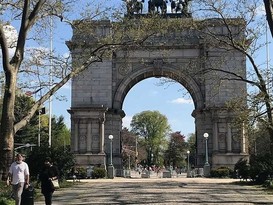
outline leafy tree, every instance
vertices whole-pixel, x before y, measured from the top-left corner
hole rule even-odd
[[[186,149],[187,145],[185,141],[185,136],[180,133],[182,132],[177,132],[179,131],[170,134],[170,140],[168,143],[168,147],[165,153],[165,161],[168,163],[165,165],[171,165],[174,167],[181,167],[185,166],[185,157]]]
[[[18,130],[19,131],[15,134],[14,141],[15,143],[19,143],[23,144],[30,143],[32,144],[37,142],[37,137],[39,132],[38,123],[39,125],[39,120],[38,113],[36,113],[27,125],[22,129]],[[32,107],[35,102],[33,98],[28,96],[24,94],[18,94],[17,96],[16,94],[15,107],[14,115],[15,117],[15,123],[19,121],[20,121],[21,118],[27,114],[28,110]]]
[[[64,118],[65,117],[61,116],[57,118],[56,117],[52,118],[52,146],[55,147],[60,147],[58,148],[64,147],[64,148],[68,145],[70,145],[70,132],[66,125],[65,126]]]
[[[195,164],[196,154],[196,136],[193,132],[192,134],[190,134],[188,139],[187,142],[187,146],[189,152],[190,150],[189,156],[190,164],[194,165]]]
[[[187,146],[189,150],[192,155],[195,155],[196,151],[196,135],[193,133],[191,133],[188,138],[187,141]]]
[[[59,168],[61,177],[63,178],[68,176],[72,169],[75,164],[75,159],[73,153],[71,153],[69,148],[65,149],[60,149],[60,147],[53,147],[49,148],[46,146],[43,146],[39,147],[34,147],[32,151],[29,154],[26,159],[27,164],[28,163],[31,174],[31,176],[33,180],[37,179],[37,177],[43,166],[46,157],[50,157],[55,165]]]
[[[41,137],[41,145],[47,147],[48,145],[48,124],[49,116],[44,114],[40,114],[40,131],[39,128],[39,114],[37,111],[36,114],[25,127],[20,130],[15,134],[14,141],[17,144],[25,144],[29,143],[38,145],[37,140],[39,132]],[[52,124],[53,146],[58,147],[63,147],[70,144],[70,132],[66,126],[64,122],[64,117],[62,116],[58,117],[58,119],[55,115],[52,119]],[[16,95],[15,108],[15,122],[21,119],[32,106],[35,102],[33,98],[21,93]],[[2,108],[1,104],[0,108]]]
[[[135,115],[134,115],[131,122],[132,132],[139,136],[139,137],[144,139],[144,144],[146,151],[148,155],[147,157],[147,161],[148,165],[151,165],[152,163],[156,164],[162,162],[163,155],[166,148],[166,137],[167,137],[170,130],[170,126],[169,126],[167,118],[158,111],[144,111]]]

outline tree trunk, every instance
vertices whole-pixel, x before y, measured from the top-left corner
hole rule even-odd
[[[1,120],[0,133],[0,172],[1,178],[2,180],[6,180],[9,167],[11,164],[13,160],[14,142],[14,106],[15,102],[16,84],[16,71],[12,70],[14,71],[4,73],[6,74],[6,78],[4,96],[4,97]]]
[[[270,30],[272,36],[273,38],[273,0],[264,0],[265,9],[266,13],[267,20]]]

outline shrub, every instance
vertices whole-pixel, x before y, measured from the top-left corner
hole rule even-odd
[[[58,168],[60,172],[60,176],[61,178],[65,178],[73,167],[75,163],[75,159],[73,155],[68,149],[63,150],[65,149],[59,147],[53,148],[54,147],[49,148],[45,146],[40,146],[42,147],[34,147],[27,157],[26,162],[28,163],[31,175],[29,176],[33,179],[30,180],[32,181],[36,180],[39,173],[44,165],[44,161],[47,156],[51,157],[51,158],[53,162]]]
[[[8,199],[4,197],[0,197],[0,205],[15,205],[15,201],[10,199]]]
[[[6,186],[4,181],[0,181],[0,205],[14,205],[15,203],[15,201],[10,198],[12,190],[11,192],[11,186],[6,187],[8,186]]]
[[[96,167],[95,167],[91,175],[92,178],[94,179],[101,178],[105,178],[106,176],[106,170],[104,168]]]
[[[265,183],[265,182],[273,176],[273,160],[270,154],[267,154],[265,155],[251,156],[250,161],[250,169],[251,177],[256,183],[261,184]]]
[[[241,178],[242,179],[248,179],[250,176],[250,167],[247,160],[242,158],[235,164],[234,169],[234,170],[237,175],[237,177]]]
[[[263,185],[263,186],[268,188],[269,189],[273,189],[273,180],[272,179],[270,180],[266,180]]]
[[[218,168],[213,170],[212,169],[210,173],[211,177],[220,178],[227,178],[231,176],[232,171],[227,167],[220,167]]]
[[[76,167],[75,173],[77,177],[77,178],[82,179],[87,178],[87,171],[85,167]]]

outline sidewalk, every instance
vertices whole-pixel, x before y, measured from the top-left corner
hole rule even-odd
[[[61,189],[55,192],[53,198],[53,205],[86,204],[146,204],[150,205],[155,204],[163,205],[181,204],[185,205],[192,204],[197,204],[216,205],[220,204],[231,205],[248,205],[253,204],[273,205],[273,195],[268,194],[260,188],[249,186],[242,186],[235,184],[239,180],[231,179],[221,179],[199,178],[183,178],[176,178],[125,178],[103,179],[96,179],[82,180],[74,186],[68,189]],[[38,205],[44,204],[43,199],[41,199],[34,203]]]

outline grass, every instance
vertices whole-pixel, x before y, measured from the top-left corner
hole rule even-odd
[[[0,181],[0,205],[14,205],[15,203],[15,201],[11,198],[11,194],[12,192],[11,186],[7,186],[5,181]]]

